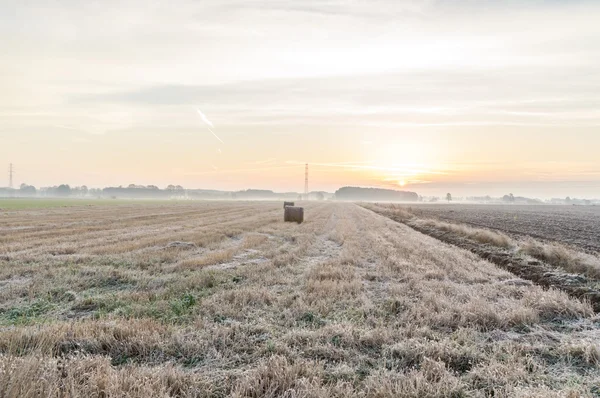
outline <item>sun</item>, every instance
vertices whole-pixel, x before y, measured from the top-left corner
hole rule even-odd
[[[404,187],[406,185],[406,181],[402,180],[400,180],[399,182],[398,180],[398,185],[402,187]]]

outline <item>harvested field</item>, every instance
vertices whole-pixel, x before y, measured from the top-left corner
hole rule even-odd
[[[437,219],[423,219],[416,215],[421,213],[409,207],[392,204],[363,204],[362,206],[384,216],[407,225],[416,230],[441,241],[469,251],[521,277],[543,286],[556,288],[564,291],[575,297],[589,301],[596,312],[600,311],[600,257],[575,250],[557,243],[545,243],[529,237],[513,239],[500,231],[474,227],[464,224],[450,223]]]
[[[281,203],[204,202],[179,204],[145,204],[4,211],[0,216],[0,397],[62,396],[145,397],[371,397],[552,396],[597,397],[600,380],[600,322],[589,303],[557,290],[525,281],[470,252],[445,243],[355,204],[305,202],[305,220],[303,224],[283,223]]]
[[[548,205],[495,205],[433,204],[418,204],[408,206],[414,214],[421,218],[431,218],[467,224],[472,226],[495,229],[516,237],[529,236],[537,239],[570,245],[591,252],[600,253],[600,206],[570,206]]]

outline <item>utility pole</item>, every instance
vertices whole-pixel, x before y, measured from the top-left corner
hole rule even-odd
[[[13,189],[13,178],[14,170],[13,165],[11,162],[9,165],[9,188]]]
[[[304,190],[305,200],[308,200],[308,163],[306,163],[305,166],[305,186]]]

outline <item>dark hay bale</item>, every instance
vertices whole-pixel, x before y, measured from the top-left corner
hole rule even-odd
[[[284,201],[284,203],[283,207],[285,208],[289,206],[293,207],[295,205],[294,202],[292,202]]]
[[[302,223],[304,218],[304,209],[301,207],[294,207],[288,206],[284,208],[284,221],[287,222],[293,222]]]

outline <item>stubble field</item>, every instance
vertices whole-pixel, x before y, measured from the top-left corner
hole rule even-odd
[[[546,288],[519,278],[475,254],[425,235],[384,215],[354,204],[306,202],[304,224],[283,223],[281,203],[198,202],[181,204],[145,204],[0,211],[0,397],[226,397],[371,397],[598,396],[600,379],[599,321],[590,303],[558,288]]]

